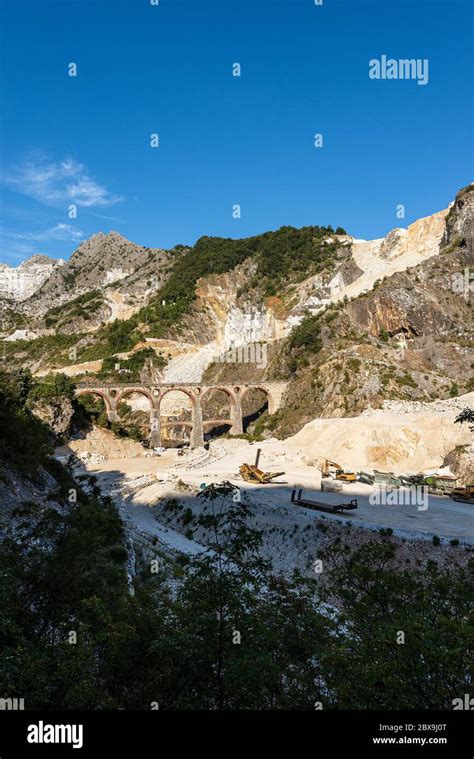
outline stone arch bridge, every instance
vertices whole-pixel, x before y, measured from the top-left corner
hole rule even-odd
[[[109,421],[116,421],[120,403],[128,396],[134,393],[140,394],[148,398],[150,409],[150,446],[157,446],[161,445],[160,410],[162,399],[170,392],[180,391],[190,398],[191,406],[191,422],[175,422],[174,424],[182,424],[191,428],[190,444],[192,448],[204,445],[204,426],[209,420],[203,420],[202,406],[203,402],[210,391],[222,391],[228,396],[230,408],[230,419],[210,420],[215,423],[231,425],[230,434],[242,434],[243,428],[242,401],[249,390],[261,390],[266,395],[268,403],[268,413],[273,414],[280,407],[288,383],[282,382],[269,382],[250,384],[215,384],[211,385],[201,384],[163,383],[146,384],[141,383],[85,383],[76,383],[76,395],[89,394],[97,395],[103,399]]]

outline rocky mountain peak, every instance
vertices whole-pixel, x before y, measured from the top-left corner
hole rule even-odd
[[[44,254],[35,254],[21,263],[18,268],[20,268],[24,270],[28,269],[32,269],[39,266],[48,266],[53,267],[57,265],[62,265],[66,262],[62,259],[56,259],[48,256]]]
[[[472,183],[459,191],[450,207],[446,222],[446,226],[441,245],[444,246],[461,244],[467,246],[471,253],[473,249],[474,223],[474,183]]]

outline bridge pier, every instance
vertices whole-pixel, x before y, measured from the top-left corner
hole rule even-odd
[[[118,414],[117,409],[114,403],[109,399],[109,403],[107,404],[106,405],[106,410],[108,421],[111,423],[116,422],[118,419]]]
[[[232,422],[232,426],[229,434],[238,435],[243,433],[243,424],[242,407],[240,399],[235,403],[231,404],[230,413],[230,418]]]
[[[192,425],[193,423],[191,438],[191,447],[195,448],[203,446],[204,444],[203,424],[202,409],[200,400],[196,397],[192,406]]]
[[[160,408],[150,408],[150,427],[149,444],[150,448],[161,447],[160,417]]]

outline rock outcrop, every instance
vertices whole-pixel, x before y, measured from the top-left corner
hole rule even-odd
[[[59,401],[51,402],[42,401],[33,403],[30,409],[35,416],[48,425],[52,432],[56,443],[60,443],[68,435],[74,411],[72,403],[68,398],[64,397]]]
[[[24,301],[33,296],[35,292],[39,290],[43,284],[49,280],[55,270],[63,266],[66,263],[60,259],[53,259],[43,255],[36,255],[23,262],[17,267],[11,267],[4,264],[0,264],[0,298],[11,298],[13,301],[20,302]]]
[[[98,233],[82,243],[63,266],[54,269],[32,296],[23,305],[23,310],[28,316],[42,317],[50,310],[92,291],[100,290],[118,305],[128,306],[130,312],[136,311],[145,303],[147,298],[165,283],[171,260],[180,253],[175,251],[166,252],[158,248],[150,248],[134,244],[118,233],[113,231],[107,234]],[[97,320],[96,327],[103,322],[103,316]],[[121,298],[126,295],[126,302]]]
[[[449,245],[455,245],[466,246],[472,255],[473,249],[474,227],[474,184],[470,184],[459,192],[450,208],[447,218],[441,245],[445,247]]]

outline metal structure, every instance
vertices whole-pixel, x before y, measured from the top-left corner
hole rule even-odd
[[[337,513],[357,509],[357,499],[351,499],[348,503],[340,504],[331,504],[302,498],[303,489],[299,489],[297,493],[296,489],[293,489],[291,499],[292,504],[306,507],[314,510],[332,513]]]

